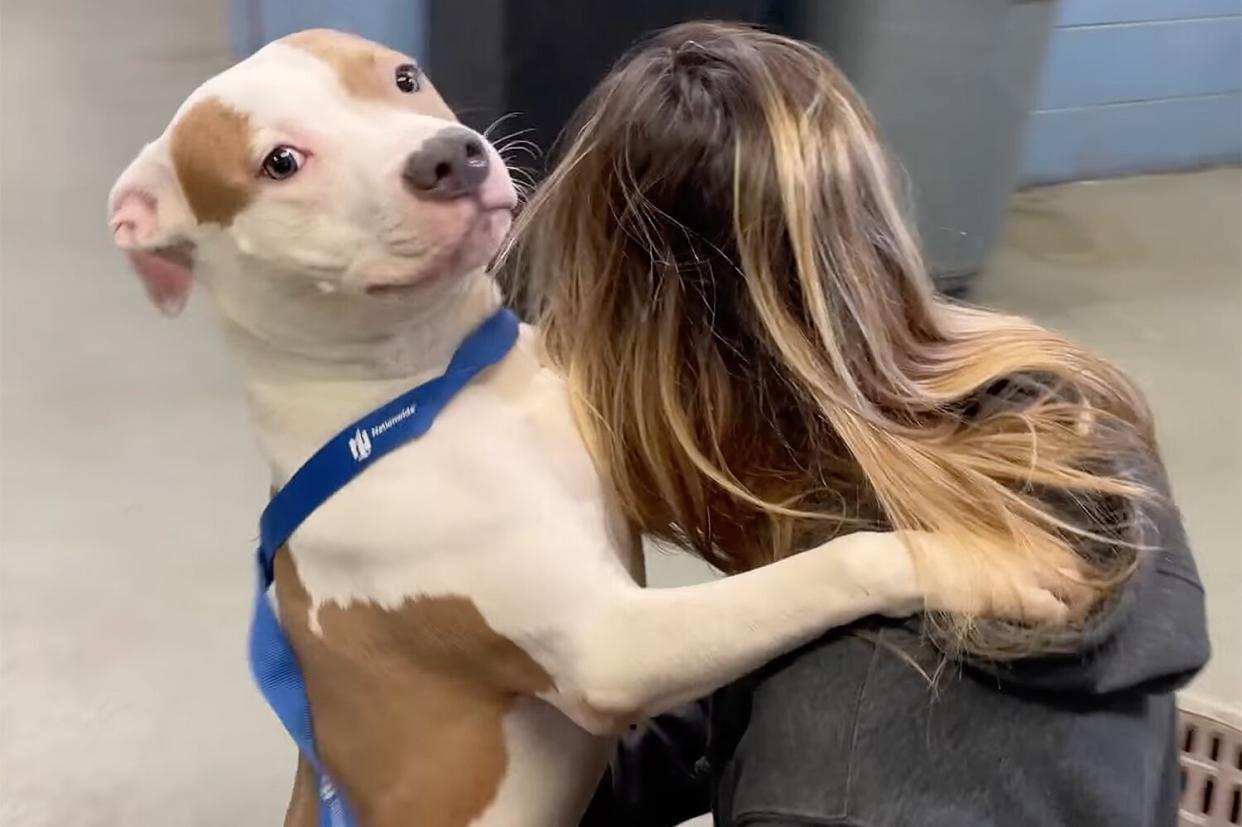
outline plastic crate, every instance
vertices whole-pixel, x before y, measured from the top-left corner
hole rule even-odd
[[[1209,715],[1197,714],[1184,709],[1180,712],[1179,741],[1182,791],[1179,818],[1179,827],[1231,827],[1242,824],[1242,730]]]

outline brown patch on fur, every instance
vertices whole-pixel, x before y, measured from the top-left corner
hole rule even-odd
[[[292,795],[283,823],[285,827],[319,827],[318,811],[318,790],[315,775],[311,764],[299,754]]]
[[[370,604],[324,605],[318,611],[322,636],[308,629],[309,599],[287,550],[276,556],[275,573],[281,621],[296,652],[305,679],[320,756],[361,822],[369,827],[466,827],[494,800],[509,762],[501,724],[516,698],[554,688],[551,676],[518,646],[492,629],[471,601],[463,597],[418,598],[391,612]],[[316,787],[306,771],[300,768],[286,822],[287,827],[314,827],[318,807]]]
[[[332,68],[349,94],[362,99],[395,102],[410,102],[419,112],[452,121],[458,120],[424,76],[421,89],[417,93],[406,94],[397,90],[392,73],[400,64],[417,62],[407,56],[381,45],[357,36],[327,29],[316,29],[299,32],[282,38],[279,42],[308,52],[327,64]]]
[[[190,109],[173,128],[170,151],[173,165],[192,212],[200,223],[215,223],[227,226],[249,201],[254,183],[250,145],[251,133],[248,117],[236,111],[217,98],[205,98]]]

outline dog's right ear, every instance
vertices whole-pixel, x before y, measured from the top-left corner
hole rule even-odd
[[[175,316],[183,309],[191,289],[194,246],[188,235],[196,223],[169,159],[164,139],[146,146],[118,179],[109,197],[110,227],[114,242],[127,256],[142,281],[151,300],[164,315]]]

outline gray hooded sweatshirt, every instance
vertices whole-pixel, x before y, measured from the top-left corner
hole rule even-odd
[[[870,621],[828,635],[716,693],[714,697],[628,732],[583,823],[587,827],[661,827],[710,810],[720,827],[804,825],[843,827],[1174,827],[1179,793],[1174,692],[1203,666],[1209,654],[1202,589],[1177,510],[1171,505],[1154,507],[1146,522],[1145,542],[1153,547],[1119,596],[1073,642],[1073,654],[1031,658],[1005,665],[985,662],[954,663],[932,686],[896,649],[932,670],[945,661],[911,623]]]

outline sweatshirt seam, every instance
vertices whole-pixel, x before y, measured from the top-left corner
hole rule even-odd
[[[1194,579],[1176,572],[1162,568],[1157,566],[1157,573],[1163,576],[1172,578],[1192,587],[1201,593],[1205,592],[1204,591],[1202,584]]]
[[[857,694],[854,706],[853,724],[851,732],[843,801],[841,815],[836,819],[848,819],[850,815],[853,776],[860,723],[862,703],[873,673],[878,655],[879,645],[872,643],[872,655]],[[885,630],[879,630],[878,635],[881,640]]]
[[[869,823],[861,822],[847,816],[822,817],[802,815],[772,810],[752,810],[743,814],[734,822],[740,827],[744,827],[755,824],[757,820],[775,820],[785,823],[790,823],[815,827],[870,827]]]

